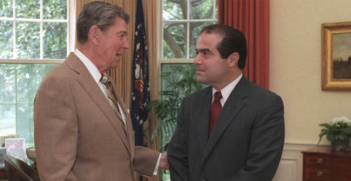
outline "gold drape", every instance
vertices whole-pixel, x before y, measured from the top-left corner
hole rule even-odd
[[[117,86],[117,90],[119,94],[123,99],[126,104],[126,106],[130,108],[131,98],[131,83],[132,63],[134,43],[135,16],[136,12],[136,0],[101,0],[121,7],[129,14],[130,18],[129,23],[127,27],[128,34],[128,38],[130,45],[130,49],[125,52],[117,68],[108,71],[109,76],[111,76],[115,82]],[[143,0],[143,6],[147,38],[148,53],[149,63],[149,75],[151,95],[151,100],[157,99],[158,82],[157,39],[157,28],[158,6],[158,1],[154,0]],[[85,4],[94,0],[76,0],[76,7],[77,17],[80,12]],[[150,117],[150,125],[148,129],[149,131],[144,133],[147,135],[150,135],[150,131],[154,129],[156,122],[155,116],[152,114]],[[149,147],[155,150],[159,150],[159,142],[156,141],[152,144],[148,144],[148,148]],[[147,179],[145,177],[144,180],[154,181],[160,180],[160,171],[158,176]]]
[[[157,28],[158,10],[158,1],[154,0],[143,0],[143,5],[145,25],[147,37],[148,54],[149,66],[149,76],[151,99],[152,100],[158,99],[158,80],[159,76],[158,69],[159,71],[157,51],[158,43],[157,37],[159,32]],[[149,115],[150,125],[148,131],[149,132],[145,132],[146,135],[150,135],[150,133],[155,127],[157,123],[157,120],[154,113]],[[160,139],[156,140],[152,145],[149,140],[148,148],[149,147],[155,150],[159,150],[160,146]],[[159,170],[158,176],[147,179],[144,178],[144,180],[155,181],[160,180],[161,171]]]

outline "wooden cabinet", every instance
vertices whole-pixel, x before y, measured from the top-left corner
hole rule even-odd
[[[351,152],[343,153],[336,153],[332,152],[330,147],[315,147],[308,150],[302,152],[303,154],[303,181],[351,181]]]
[[[6,180],[7,179],[6,175],[5,168],[4,164],[0,164],[0,181],[2,180]]]

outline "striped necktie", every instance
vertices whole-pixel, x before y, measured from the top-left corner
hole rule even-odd
[[[112,108],[113,108],[117,115],[123,122],[125,125],[124,119],[122,118],[118,103],[118,102],[113,92],[113,87],[111,82],[108,77],[105,73],[103,73],[101,78],[100,81],[102,83],[105,85],[106,85],[108,97],[108,100]]]

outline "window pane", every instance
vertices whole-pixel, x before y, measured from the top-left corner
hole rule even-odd
[[[9,59],[13,57],[13,22],[9,21],[0,21],[0,59]]]
[[[16,46],[18,57],[18,58],[23,59],[30,59],[28,58],[39,59],[40,57],[40,23],[34,22],[18,22],[16,26],[16,35],[17,37],[16,42]]]
[[[172,22],[174,23],[167,22],[169,23],[164,23],[163,29],[164,33],[163,50],[163,56],[165,59],[174,58],[186,58],[187,56],[187,38],[186,23],[178,22]]]
[[[15,96],[16,88],[15,68],[15,66],[14,65],[4,64],[0,64],[0,83],[1,87],[0,96],[0,103],[11,104],[16,102]]]
[[[215,23],[213,22],[193,22],[195,23],[190,23],[190,41],[189,58],[194,58],[196,57],[196,53],[195,49],[196,47],[196,43],[202,29],[206,26]]]
[[[1,85],[5,85],[3,90],[0,93],[0,130],[1,134],[19,134],[20,138],[25,138],[28,146],[34,146],[33,133],[33,103],[35,95],[42,79],[48,70],[58,65],[56,64],[0,64],[0,81]]]
[[[59,65],[57,64],[31,64],[33,68],[32,69],[33,74],[32,75],[33,79],[32,77],[33,94],[33,98],[36,93],[39,87],[42,80],[42,79],[49,70]]]
[[[16,0],[16,17],[19,18],[40,19],[40,1],[38,0]]]
[[[163,19],[166,20],[174,20],[187,19],[187,1],[183,0],[179,1],[169,0],[163,0]]]
[[[43,0],[43,19],[67,19],[67,0]]]
[[[213,8],[214,0],[205,0],[199,3],[199,1],[193,1],[191,2],[191,6],[192,12],[189,14],[191,15],[189,19],[213,19]]]
[[[33,87],[32,83],[33,75],[33,65],[31,64],[17,64],[16,67],[17,91],[17,102],[20,103],[29,103],[33,102]]]
[[[18,133],[20,138],[25,138],[25,140],[28,146],[26,147],[33,147],[34,145],[34,131],[33,112],[33,105],[32,103],[29,103],[25,104],[18,104],[17,107],[17,135]]]
[[[11,134],[15,134],[16,132],[16,123],[15,119],[16,115],[16,109],[14,104],[1,104],[0,102],[0,131],[2,135]]]
[[[62,59],[66,58],[67,54],[67,23],[44,23],[44,28],[43,26],[44,32],[43,42],[44,52],[44,58],[58,59]]]
[[[46,72],[57,65],[58,64],[17,64],[16,67],[16,71],[15,75],[17,79],[16,85],[17,89],[17,102],[20,103],[33,103],[36,92],[39,87],[40,84],[42,79],[45,75]]]
[[[13,16],[12,5],[12,0],[1,0],[0,5],[0,17],[11,17]]]
[[[193,92],[198,89],[202,88],[204,85],[197,82],[196,79],[196,69],[194,64],[190,63],[177,64],[169,63],[165,63],[161,65],[161,91],[168,90],[174,90],[178,92],[179,92],[181,100],[185,95],[187,95]]]

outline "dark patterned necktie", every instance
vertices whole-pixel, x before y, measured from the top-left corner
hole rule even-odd
[[[222,95],[220,91],[216,91],[218,92],[215,92],[214,97],[215,97],[213,102],[210,108],[210,114],[209,131],[209,137],[210,137],[212,130],[222,109],[222,104],[221,106],[220,100],[222,97]]]

